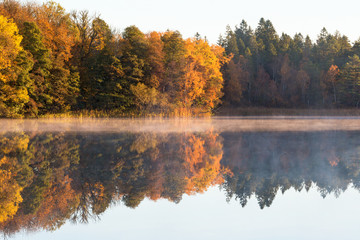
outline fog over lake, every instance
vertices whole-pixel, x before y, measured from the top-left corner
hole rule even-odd
[[[0,132],[12,132],[25,131],[29,132],[44,131],[60,132],[64,131],[79,132],[152,132],[156,133],[163,132],[200,132],[209,130],[237,132],[240,131],[315,131],[338,130],[360,130],[360,117],[334,117],[312,116],[301,117],[279,116],[269,117],[225,117],[203,118],[173,118],[169,119],[157,118],[149,119],[145,118],[141,119],[100,119],[96,118],[70,119],[44,119],[6,120],[0,120]]]
[[[236,117],[232,118],[218,117],[214,118],[172,119],[71,119],[0,120],[0,230],[5,238],[14,239],[145,239],[214,239],[239,237],[247,239],[357,239],[358,227],[356,216],[360,213],[360,117]]]

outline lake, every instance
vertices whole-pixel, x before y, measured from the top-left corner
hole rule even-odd
[[[357,218],[360,214],[360,118],[356,117],[219,117],[215,118],[172,119],[74,119],[0,120],[0,232],[5,239],[223,239],[358,239],[359,228]]]

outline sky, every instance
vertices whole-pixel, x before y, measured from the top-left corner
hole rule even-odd
[[[211,43],[216,43],[220,33],[224,33],[227,25],[234,27],[240,23],[244,18],[253,29],[255,29],[261,17],[271,20],[279,35],[284,32],[292,36],[299,32],[304,35],[308,35],[314,40],[324,26],[331,34],[338,30],[342,34],[347,35],[352,43],[360,37],[358,25],[360,18],[358,11],[360,4],[359,0],[344,0],[340,1],[328,0],[304,0],[300,1],[278,0],[220,0],[107,0],[57,0],[67,11],[76,10],[88,10],[92,13],[98,13],[113,28],[120,30],[134,24],[144,32],[154,31],[179,30],[185,38],[194,36],[198,31],[202,36],[206,36]],[[45,2],[47,1],[35,0],[37,2]]]
[[[341,239],[354,240],[359,238],[359,228],[358,223],[360,194],[354,189],[350,188],[337,198],[332,194],[323,199],[318,191],[313,188],[307,193],[304,189],[301,193],[291,189],[283,194],[279,191],[270,208],[260,209],[255,196],[251,198],[246,206],[242,208],[239,202],[233,199],[227,204],[225,194],[215,187],[209,189],[206,193],[193,196],[184,195],[182,201],[178,204],[163,199],[155,202],[146,199],[135,209],[128,208],[120,204],[109,209],[96,222],[92,221],[88,224],[73,224],[67,223],[55,232],[43,231],[28,234],[21,232],[9,240],[52,240],[75,239],[97,240],[101,239],[114,240],[120,239],[137,240],[141,239],[158,240],[181,240],[185,239],[192,240],[204,239],[211,240],[225,239],[282,240],[301,240],[305,239],[316,240],[337,240]]]

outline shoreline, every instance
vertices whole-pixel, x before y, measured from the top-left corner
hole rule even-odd
[[[220,117],[233,116],[231,117],[240,116],[251,116],[255,117],[266,116],[295,116],[293,117],[302,116],[314,116],[312,117],[319,116],[335,116],[339,117],[344,116],[360,116],[360,108],[328,109],[309,109],[303,108],[305,109],[285,108],[273,108],[253,107],[235,108],[223,107],[216,110],[214,116]]]
[[[213,113],[204,113],[191,115],[187,114],[182,115],[165,113],[123,113],[116,111],[101,111],[95,110],[87,111],[72,111],[64,113],[50,114],[46,114],[38,116],[12,118],[0,117],[0,119],[78,119],[154,119],[164,119],[208,118],[220,118],[227,117],[250,118],[276,117],[281,118],[311,117],[315,118],[318,117],[360,117],[360,108],[334,109],[306,109],[278,108],[247,107],[241,108],[237,108],[221,107],[221,108],[214,110]]]

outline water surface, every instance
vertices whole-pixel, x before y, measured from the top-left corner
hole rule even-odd
[[[122,119],[14,120],[0,120],[0,229],[4,236],[11,239],[181,239],[213,239],[242,237],[248,239],[357,239],[358,227],[356,217],[360,212],[359,202],[360,198],[360,118],[326,118],[310,117],[300,118],[278,117],[256,118],[172,119],[148,119],[126,120]]]

